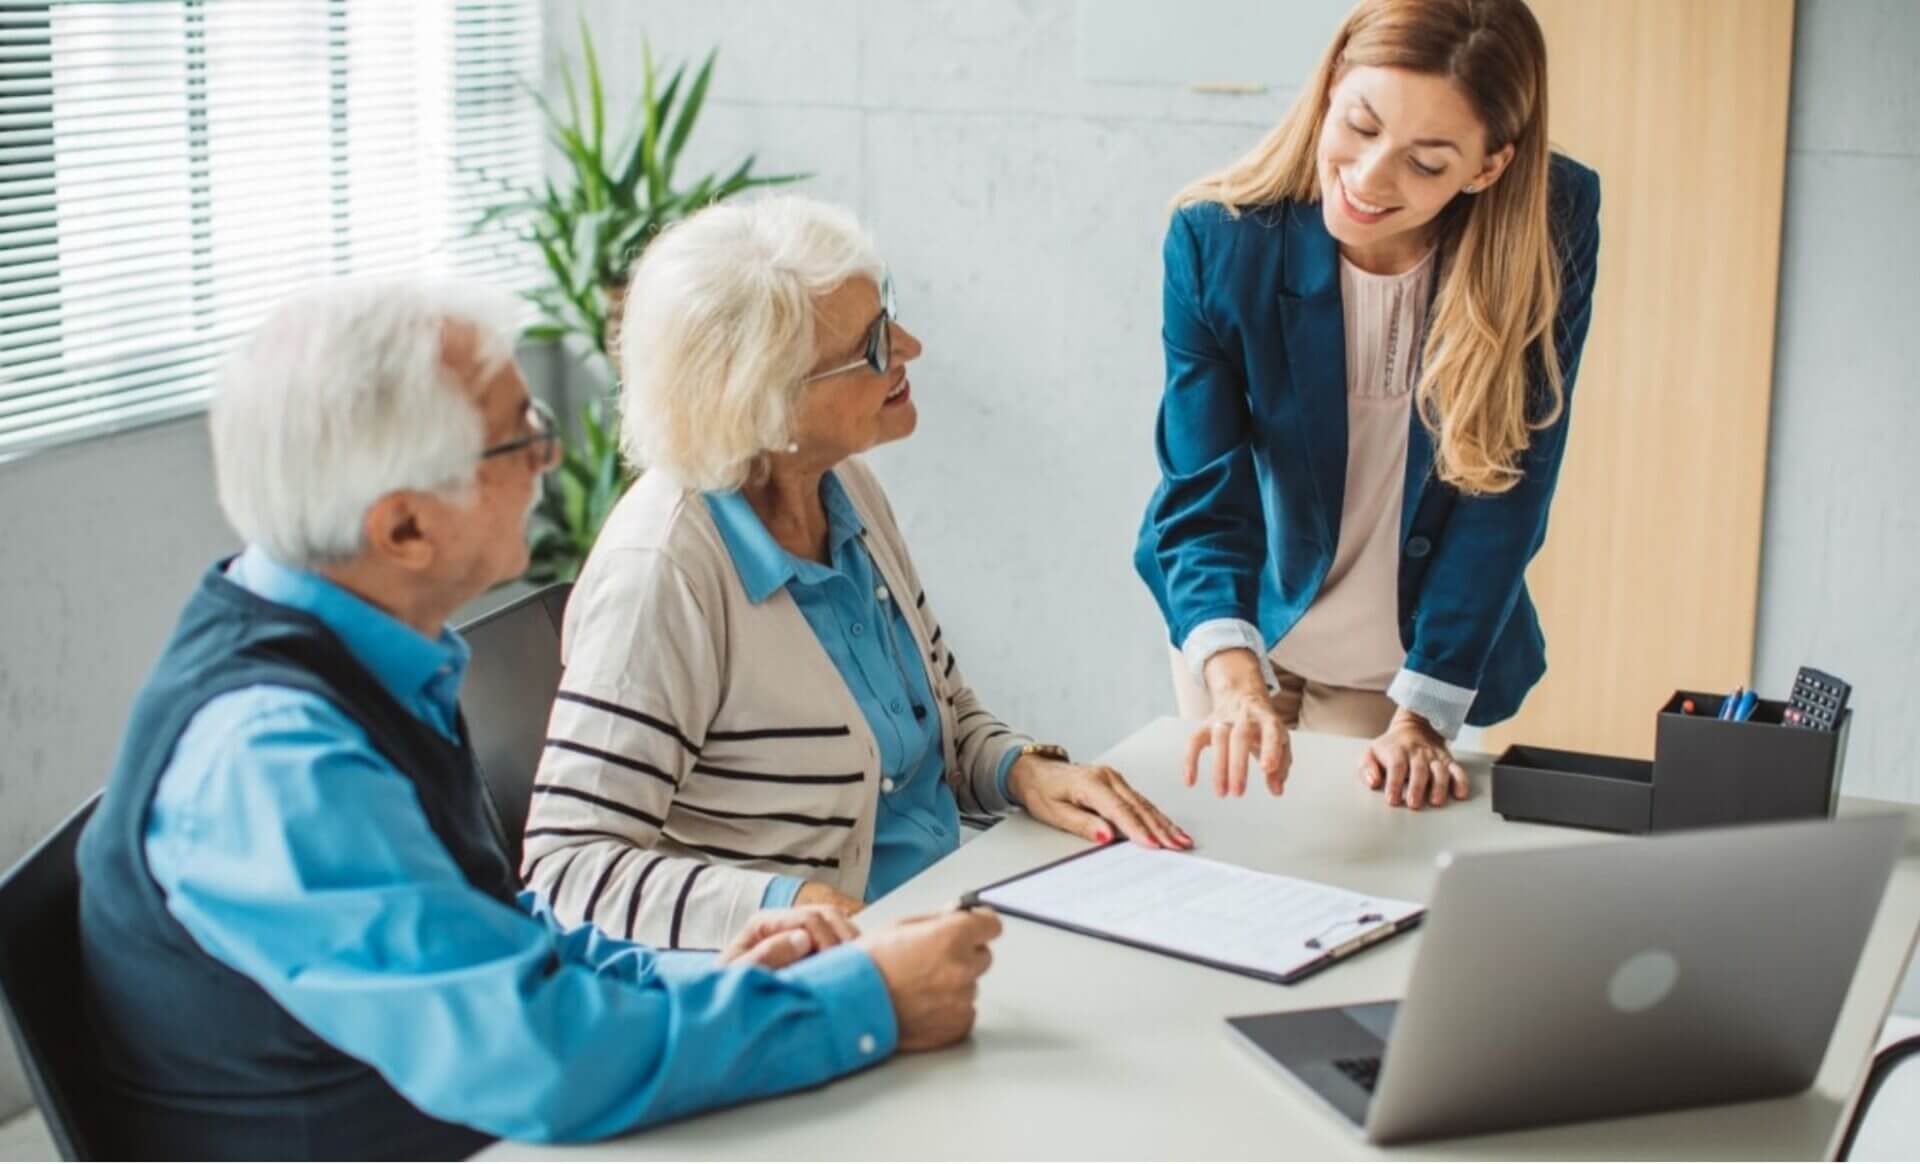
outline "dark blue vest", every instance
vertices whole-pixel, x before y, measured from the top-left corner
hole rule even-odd
[[[122,750],[96,813],[79,841],[80,915],[86,994],[104,1078],[98,1082],[125,1155],[164,1158],[460,1159],[491,1141],[484,1133],[435,1119],[417,1110],[369,1066],[314,1035],[253,982],[206,954],[170,914],[145,862],[144,827],[159,779],[192,715],[220,694],[260,684],[306,690],[324,698],[364,728],[376,749],[413,783],[426,818],[472,885],[497,899],[511,902],[518,888],[469,748],[452,743],[403,708],[320,621],[302,612],[266,601],[228,580],[218,565],[202,581],[134,705]]]

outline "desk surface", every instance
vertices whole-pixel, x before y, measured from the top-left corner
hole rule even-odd
[[[978,1025],[970,1042],[943,1052],[898,1057],[878,1068],[816,1089],[595,1144],[558,1147],[506,1143],[486,1154],[534,1159],[1108,1158],[1344,1158],[1382,1155],[1236,1044],[1222,1020],[1225,1015],[1343,1004],[1401,995],[1420,939],[1417,930],[1292,987],[1277,986],[1010,918],[980,996]],[[1594,841],[1598,834],[1503,822],[1490,811],[1488,756],[1466,757],[1476,791],[1469,802],[1418,814],[1385,808],[1353,776],[1361,743],[1347,738],[1295,734],[1293,775],[1278,801],[1259,789],[1231,802],[1179,786],[1178,767],[1186,735],[1180,720],[1152,722],[1104,756],[1198,839],[1200,853],[1235,863],[1407,899],[1427,900],[1441,852],[1539,847]],[[1909,812],[1908,841],[1813,1090],[1791,1098],[1411,1146],[1390,1153],[1397,1158],[1830,1158],[1841,1116],[1902,978],[1920,920],[1920,813]],[[1073,851],[1083,843],[1022,818],[999,825],[871,907],[860,919],[869,924],[949,905],[959,893]],[[1843,813],[1897,807],[1847,800]]]

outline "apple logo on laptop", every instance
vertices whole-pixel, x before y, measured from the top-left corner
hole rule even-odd
[[[1652,1008],[1668,997],[1677,982],[1679,971],[1677,960],[1664,950],[1648,949],[1625,960],[1612,974],[1608,987],[1608,998],[1614,1008],[1623,1013],[1639,1013]]]

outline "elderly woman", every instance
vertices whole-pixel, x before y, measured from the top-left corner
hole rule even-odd
[[[526,833],[524,878],[562,917],[669,947],[717,947],[762,906],[819,903],[857,910],[957,848],[961,814],[995,816],[1017,805],[1036,819],[1099,843],[1119,832],[1146,846],[1185,849],[1193,842],[1111,768],[1082,766],[1000,723],[966,684],[877,479],[857,454],[913,433],[917,417],[906,370],[922,345],[895,321],[886,277],[870,241],[847,212],[797,197],[709,208],[654,240],[632,276],[622,344],[625,451],[648,470],[610,516],[571,596],[563,634],[564,669]]]

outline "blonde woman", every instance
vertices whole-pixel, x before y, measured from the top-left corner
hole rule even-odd
[[[1548,148],[1546,46],[1523,0],[1364,0],[1350,14],[1285,120],[1246,157],[1181,192],[1164,247],[1165,388],[1156,441],[1163,478],[1146,511],[1135,563],[1168,620],[1182,714],[1207,721],[1191,738],[1184,777],[1193,785],[1207,750],[1216,794],[1244,795],[1252,768],[1278,796],[1287,778],[1291,727],[1371,738],[1358,774],[1391,805],[1439,806],[1470,792],[1448,745],[1460,728],[1509,718],[1545,670],[1544,642],[1523,574],[1542,542],[1569,426],[1569,396],[1589,324],[1598,240],[1598,176]]]
[[[1038,820],[1099,843],[1124,835],[1143,845],[1186,850],[1193,842],[1111,768],[1081,765],[999,722],[968,685],[878,480],[858,455],[912,434],[919,423],[909,371],[922,343],[897,321],[887,278],[871,242],[848,212],[800,197],[712,207],[654,240],[633,275],[623,329],[623,439],[646,473],[612,513],[574,589],[564,621],[564,670],[526,832],[525,880],[566,919],[673,948],[722,946],[761,906],[816,905],[858,910],[958,847],[962,813],[998,816],[1016,805]]]

